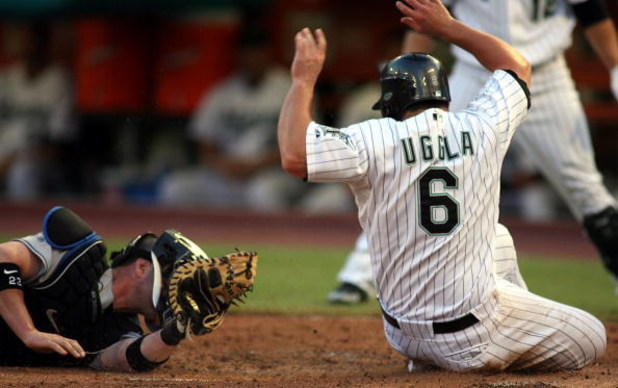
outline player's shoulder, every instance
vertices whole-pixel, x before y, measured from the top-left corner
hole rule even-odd
[[[509,83],[513,81],[511,80],[521,80],[514,71],[505,69],[497,69],[492,73],[492,77],[497,80],[502,81]]]
[[[406,125],[404,121],[399,121],[389,117],[379,117],[375,118],[368,118],[364,120],[348,126],[342,129],[349,133],[369,134],[373,132],[379,131],[380,132],[397,131],[397,128],[402,125]]]
[[[371,130],[374,128],[384,128],[389,126],[396,125],[397,121],[391,118],[387,117],[370,117],[365,119],[351,123],[347,125],[343,125],[338,127],[334,127],[318,125],[327,128],[336,128],[337,131],[355,132]]]
[[[370,138],[372,132],[384,132],[389,130],[396,122],[395,120],[388,118],[377,118],[358,122],[347,126],[339,127],[331,126],[313,122],[310,123],[308,129],[308,133],[318,141],[335,138],[342,140],[348,141],[352,139],[363,139]]]
[[[496,119],[502,117],[502,113],[509,112],[517,113],[518,112],[524,113],[530,106],[530,93],[525,82],[520,79],[514,72],[506,70],[496,70],[489,77],[483,87],[464,109],[453,114],[455,120],[464,122],[473,123],[478,126],[488,125],[492,126],[496,123]]]
[[[528,86],[526,82],[521,79],[514,71],[510,70],[500,69],[495,71],[493,76],[499,81],[503,88],[515,88],[519,87],[523,92],[525,96],[527,103],[527,108],[529,109],[531,105],[530,95],[530,91]]]

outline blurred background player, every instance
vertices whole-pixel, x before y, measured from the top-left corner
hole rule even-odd
[[[598,250],[618,290],[618,213],[615,200],[603,183],[603,179],[596,166],[587,120],[563,53],[571,45],[573,29],[578,21],[591,46],[610,73],[612,94],[618,99],[618,41],[614,24],[601,0],[573,1],[569,0],[543,1],[516,0],[507,2],[499,0],[478,1],[470,0],[444,0],[444,4],[450,7],[454,17],[467,24],[503,39],[520,51],[533,66],[533,80],[531,85],[532,107],[527,118],[513,139],[513,148],[519,160],[527,160],[524,175],[530,177],[536,172],[527,163],[532,163],[543,175],[565,202],[576,220],[582,223],[584,229]],[[487,71],[467,52],[453,45],[452,50],[455,61],[450,77],[452,96],[451,109],[455,111],[464,108],[483,85],[488,75]],[[329,299],[337,303],[355,303],[366,299],[366,275],[360,276],[358,268],[365,268],[364,243],[356,243],[362,250],[350,254],[350,258],[359,260],[357,265],[349,260],[344,268],[350,276],[343,275],[346,280]],[[433,41],[428,37],[409,30],[404,37],[403,52],[430,51]]]
[[[203,97],[188,125],[189,137],[199,144],[200,164],[197,168],[173,173],[164,180],[161,191],[161,203],[169,205],[248,208],[255,211],[268,212],[284,211],[296,208],[306,213],[324,213],[350,210],[351,202],[346,188],[336,184],[328,185],[311,185],[311,191],[306,191],[308,184],[297,181],[281,170],[279,152],[274,131],[282,103],[290,84],[289,73],[275,61],[272,41],[259,13],[255,14],[255,20],[251,19],[252,12],[247,12],[246,19],[237,41],[237,68],[235,72]]]
[[[21,35],[18,60],[0,73],[0,174],[3,178],[3,183],[6,196],[10,199],[18,199],[22,200],[40,198],[45,194],[55,194],[67,190],[68,179],[61,152],[64,146],[74,139],[76,128],[72,83],[67,72],[53,61],[51,42],[53,29],[49,22],[34,22],[24,26]]]
[[[274,133],[280,108],[290,82],[288,74],[273,61],[269,37],[263,28],[254,25],[245,27],[238,36],[237,69],[233,74],[210,92],[205,95],[194,113],[188,127],[189,137],[199,143],[199,152],[201,164],[197,169],[173,173],[162,185],[162,203],[176,205],[203,205],[229,207],[234,206],[254,208],[268,211],[283,208],[293,200],[299,188],[299,184],[281,171],[278,150]]]

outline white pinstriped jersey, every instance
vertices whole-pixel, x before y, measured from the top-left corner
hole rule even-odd
[[[466,24],[500,38],[512,45],[522,53],[533,66],[544,63],[561,54],[571,45],[571,34],[576,22],[570,5],[584,2],[584,0],[443,0],[444,5],[450,6],[454,17]],[[467,63],[480,65],[472,55],[459,47],[453,46],[452,51],[457,58]]]
[[[359,219],[368,236],[373,271],[381,303],[395,316],[412,321],[437,320],[464,314],[488,299],[495,286],[495,280],[492,272],[495,229],[499,213],[500,172],[503,159],[515,129],[526,115],[528,100],[520,84],[508,72],[496,71],[478,96],[463,112],[451,113],[438,109],[431,109],[401,122],[386,118],[371,120],[340,129],[310,124],[306,136],[308,181],[337,181],[349,183],[359,209]]]

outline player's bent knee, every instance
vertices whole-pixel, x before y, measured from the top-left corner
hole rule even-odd
[[[581,357],[574,357],[574,365],[570,368],[566,369],[579,369],[590,364],[603,355],[607,346],[607,335],[605,327],[603,323],[589,313],[581,311],[586,317],[585,325],[581,327],[581,331],[582,335],[576,338],[577,343],[574,349],[581,350]]]
[[[598,326],[596,331],[598,334],[595,338],[592,347],[589,358],[584,365],[587,365],[603,355],[606,350],[607,346],[607,335],[606,330],[602,322],[598,320],[596,320]]]
[[[499,223],[497,223],[495,228],[496,230],[496,235],[499,236],[506,234],[509,234],[510,236],[510,233],[507,228],[503,224]]]

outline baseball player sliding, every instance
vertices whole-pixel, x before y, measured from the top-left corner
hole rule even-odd
[[[418,31],[443,39],[467,51],[491,72],[481,90],[465,109],[456,113],[449,112],[450,92],[444,71],[439,61],[424,53],[405,54],[388,62],[381,74],[382,95],[377,105],[384,117],[341,128],[326,127],[313,121],[312,108],[314,87],[324,64],[327,43],[323,31],[304,29],[295,36],[296,50],[291,70],[293,82],[281,111],[278,127],[278,136],[283,165],[290,174],[316,182],[345,181],[352,189],[359,211],[359,220],[367,236],[379,301],[383,311],[386,337],[393,347],[412,361],[412,365],[432,365],[455,371],[482,370],[537,370],[578,369],[590,363],[605,351],[606,335],[603,323],[584,311],[540,297],[528,291],[519,273],[513,242],[507,229],[498,223],[501,164],[515,130],[526,116],[529,105],[530,64],[520,53],[503,41],[454,20],[439,0],[406,0],[396,4],[404,16],[402,22]]]
[[[444,0],[444,4],[450,7],[458,20],[507,41],[520,51],[532,65],[533,80],[530,88],[533,104],[526,119],[513,138],[513,143],[520,156],[536,166],[566,202],[574,217],[582,223],[586,232],[599,251],[605,265],[616,285],[616,293],[618,296],[618,213],[615,200],[608,191],[597,168],[585,114],[564,58],[564,52],[571,44],[571,37],[576,21],[583,27],[584,34],[605,66],[609,69],[613,94],[618,100],[618,41],[614,24],[606,11],[602,0],[566,0],[544,1],[522,0]],[[328,299],[337,303],[357,303],[367,299],[367,295],[373,294],[368,254],[363,235],[337,277],[342,284]],[[465,108],[482,87],[489,74],[474,56],[454,45],[452,51],[456,61],[449,79],[452,91],[451,110],[456,111]],[[431,38],[409,31],[404,39],[404,51],[427,50],[431,45]]]

